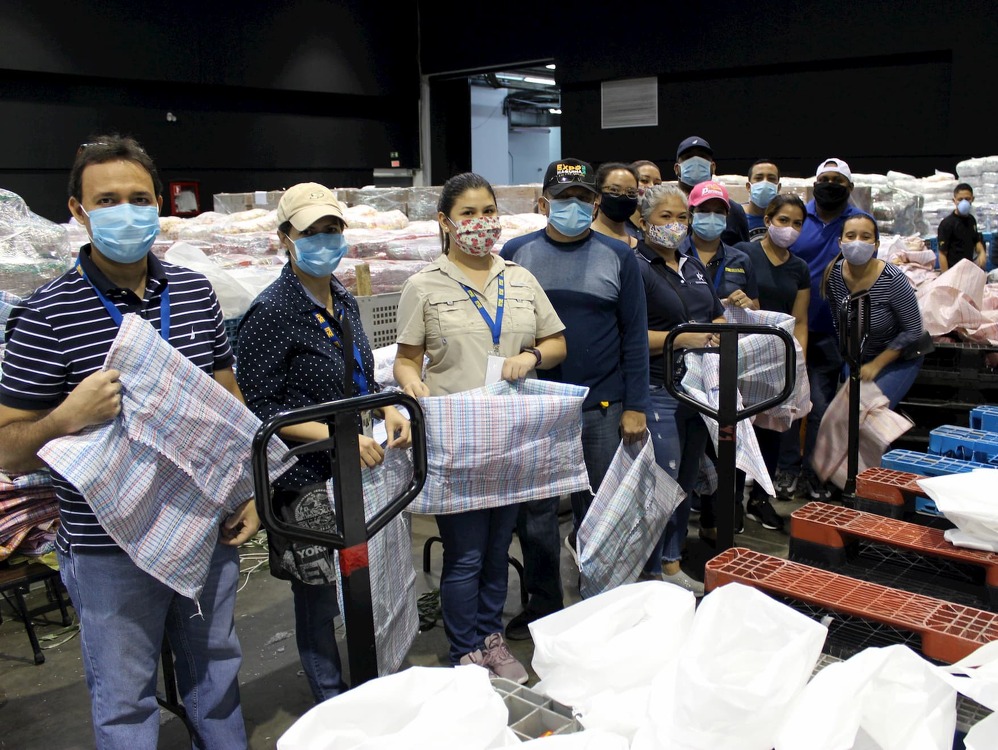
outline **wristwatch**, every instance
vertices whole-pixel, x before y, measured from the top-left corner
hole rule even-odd
[[[527,347],[522,350],[521,353],[529,352],[533,354],[536,360],[535,367],[539,366],[542,361],[542,355],[539,349],[532,347]]]

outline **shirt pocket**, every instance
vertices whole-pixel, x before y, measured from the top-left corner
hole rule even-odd
[[[464,290],[459,289],[454,291],[439,292],[428,295],[426,312],[425,331],[427,340],[443,339],[448,336],[466,333],[473,331],[480,314]]]
[[[526,287],[509,286],[506,293],[503,329],[504,332],[528,334],[532,337],[535,336],[536,328],[535,296],[533,291]]]

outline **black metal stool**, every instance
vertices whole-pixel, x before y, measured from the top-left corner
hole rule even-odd
[[[34,655],[35,665],[44,664],[45,658],[34,630],[33,618],[38,615],[52,611],[58,608],[61,613],[63,626],[69,626],[72,621],[68,613],[66,603],[59,588],[60,584],[58,572],[41,563],[32,562],[25,565],[12,567],[6,565],[0,566],[0,593],[17,612],[23,621]],[[44,581],[49,599],[46,604],[29,610],[24,597],[28,593],[31,583]],[[12,593],[14,598],[12,603],[7,593]],[[0,624],[4,620],[0,613]]]

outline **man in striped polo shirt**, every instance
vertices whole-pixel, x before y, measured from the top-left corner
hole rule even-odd
[[[158,232],[158,214],[162,204],[161,184],[150,156],[131,138],[104,136],[80,147],[71,173],[69,209],[93,240],[80,250],[77,267],[41,287],[11,313],[7,327],[8,346],[0,381],[0,466],[11,472],[41,468],[37,453],[48,441],[115,418],[121,410],[121,387],[116,370],[100,371],[124,314],[137,313],[150,322],[171,345],[238,397],[232,355],[213,288],[202,275],[160,261],[149,251]],[[237,681],[242,652],[235,634],[233,613],[238,575],[237,547],[260,527],[251,499],[223,524],[199,605],[179,595],[139,568],[101,526],[88,503],[70,482],[52,473],[60,503],[60,526],[57,543],[60,571],[81,621],[81,643],[98,748],[156,747],[159,723],[156,689],[157,667],[164,631],[176,655],[176,672],[184,704],[205,748],[237,748],[247,746]]]

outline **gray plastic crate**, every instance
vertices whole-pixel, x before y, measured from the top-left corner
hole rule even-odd
[[[498,678],[492,680],[492,686],[502,697],[509,713],[508,725],[521,741],[525,741],[545,736],[570,734],[582,731],[581,725],[573,715],[571,709],[526,687],[506,679]]]
[[[395,344],[397,335],[397,311],[400,293],[396,292],[365,297],[360,296],[356,297],[364,330],[368,337],[372,349],[378,348]]]

